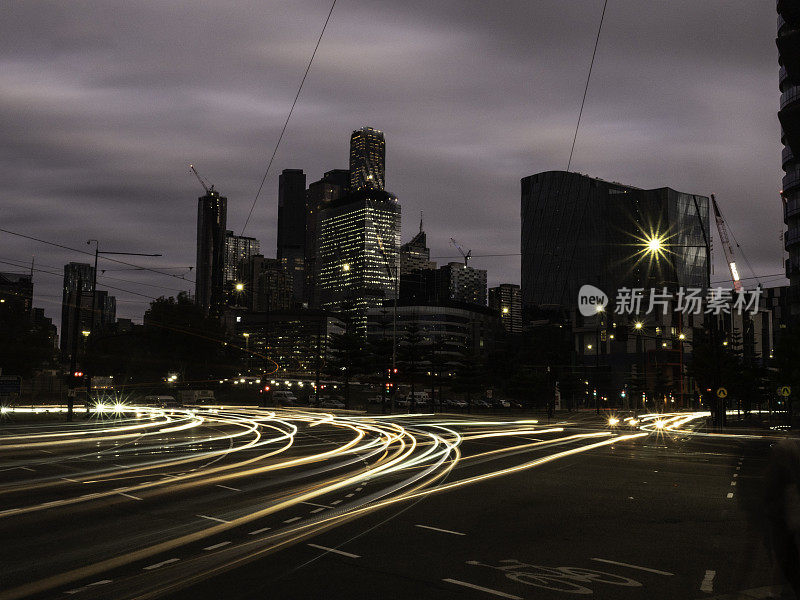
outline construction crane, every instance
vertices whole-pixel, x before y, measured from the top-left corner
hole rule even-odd
[[[215,191],[214,189],[214,185],[208,185],[205,180],[201,177],[195,168],[191,163],[189,166],[190,170],[196,177],[203,187],[206,193],[206,194],[210,194]]]
[[[451,237],[449,242],[458,249],[464,260],[464,266],[466,267],[468,266],[468,262],[471,257],[471,249],[465,252],[463,248],[455,239]]]
[[[722,216],[715,198],[714,194],[710,194],[713,207],[716,223],[720,238],[731,275],[734,289],[737,293],[743,290],[740,278],[734,258],[734,254],[733,249],[730,243],[725,222]]]

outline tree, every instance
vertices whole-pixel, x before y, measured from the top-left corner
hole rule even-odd
[[[350,407],[350,382],[353,377],[366,371],[369,363],[365,341],[359,336],[352,333],[334,334],[331,339],[330,348],[330,358],[326,361],[325,370],[328,375],[335,379],[341,379],[344,385],[344,401],[346,409]]]
[[[39,369],[55,364],[55,350],[50,332],[44,325],[31,323],[25,314],[6,307],[12,303],[2,303],[0,307],[0,366],[4,375],[18,375],[22,377],[30,377]]]

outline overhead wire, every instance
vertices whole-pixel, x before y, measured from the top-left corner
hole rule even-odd
[[[255,196],[240,235],[243,236],[251,218],[256,205],[280,145],[283,138],[305,82],[333,12],[337,0],[333,0],[311,56],[308,62],[301,80],[298,89],[284,123]]]

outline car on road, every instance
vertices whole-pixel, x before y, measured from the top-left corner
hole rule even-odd
[[[488,401],[480,399],[482,400],[478,400],[474,401],[473,406],[477,408],[491,408],[491,404]]]
[[[502,399],[494,399],[490,405],[494,408],[510,408],[511,406],[510,402],[506,400]]]

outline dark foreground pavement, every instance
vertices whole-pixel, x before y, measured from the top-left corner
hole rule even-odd
[[[710,440],[706,438],[659,440],[651,436],[555,461],[531,470],[487,480],[479,484],[390,507],[168,596],[175,599],[324,598],[415,598],[422,599],[563,598],[582,594],[600,598],[771,598],[770,587],[775,581],[764,534],[761,481],[769,450],[768,441]]]

